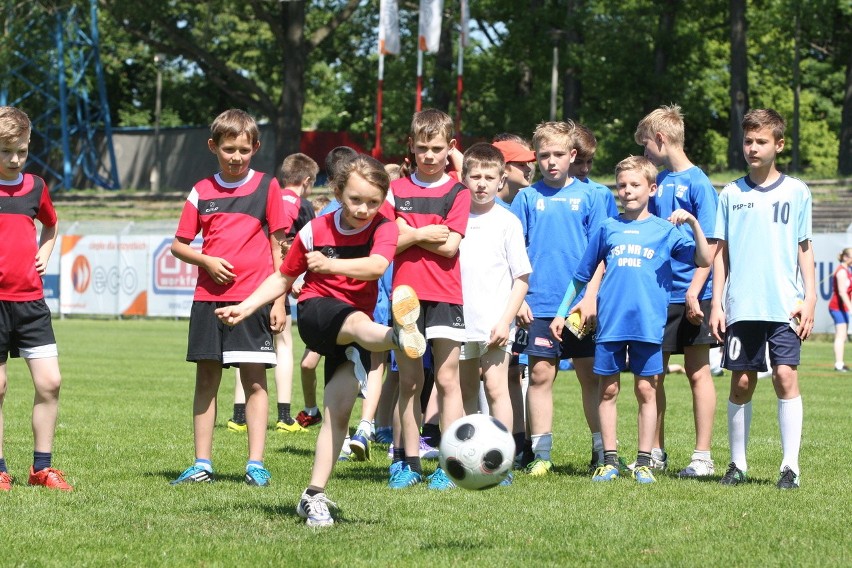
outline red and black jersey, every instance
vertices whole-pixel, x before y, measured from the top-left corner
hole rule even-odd
[[[464,236],[470,211],[470,192],[465,186],[452,178],[442,184],[425,186],[409,177],[393,180],[391,187],[396,217],[404,219],[409,226],[417,228],[432,224],[444,224],[451,230]],[[449,258],[441,256],[414,244],[395,257],[393,285],[407,284],[413,287],[421,300],[463,304],[459,254]]]
[[[31,174],[24,174],[13,182],[0,181],[0,300],[21,302],[38,300],[44,298],[42,281],[36,270],[35,261],[38,250],[38,236],[34,220],[38,219],[45,227],[54,227],[57,222],[57,217],[47,186],[42,178]]]
[[[301,197],[291,189],[285,188],[281,188],[280,190],[286,222],[284,228],[287,235],[291,237],[299,230],[294,226],[300,214],[301,201]]]
[[[217,284],[204,269],[199,269],[194,300],[199,301],[241,301],[250,295],[273,270],[269,234],[285,228],[288,222],[284,210],[280,187],[275,177],[250,170],[246,178],[236,183],[225,183],[216,175],[198,182],[193,188],[185,204],[175,237],[191,240],[200,232],[203,238],[202,253],[209,256],[223,258],[234,266],[232,270],[236,275],[234,281],[226,285]]]
[[[378,292],[378,281],[364,281],[337,274],[321,274],[308,271],[305,255],[312,251],[318,251],[328,257],[345,259],[366,258],[375,254],[385,257],[389,262],[393,260],[399,233],[396,224],[380,215],[376,215],[369,225],[357,230],[347,230],[340,227],[340,210],[317,217],[300,230],[285,258],[280,270],[283,274],[295,278],[306,272],[299,301],[317,297],[330,297],[339,299],[363,311],[371,317],[375,308]]]

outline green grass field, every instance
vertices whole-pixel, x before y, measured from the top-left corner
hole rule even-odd
[[[627,478],[608,484],[593,484],[585,470],[590,445],[573,373],[560,373],[556,386],[555,475],[535,480],[519,474],[513,486],[482,492],[428,492],[424,485],[398,492],[386,488],[388,462],[384,451],[376,451],[372,462],[339,464],[326,492],[339,506],[336,526],[322,531],[307,528],[293,510],[309,476],[316,431],[285,435],[269,431],[266,460],[273,477],[271,488],[250,488],[242,482],[246,452],[245,436],[224,429],[232,405],[232,375],[227,371],[221,392],[213,461],[220,479],[212,485],[172,487],[167,483],[192,461],[191,404],[194,366],[184,361],[187,323],[183,321],[115,321],[68,319],[55,321],[64,381],[53,464],[64,471],[76,490],[69,494],[25,486],[32,453],[30,423],[32,384],[21,360],[10,361],[5,415],[5,456],[17,486],[0,497],[0,557],[4,566],[437,566],[696,565],[719,566],[845,566],[852,562],[848,523],[852,510],[852,423],[849,410],[852,376],[833,373],[830,342],[808,341],[800,374],[805,407],[801,490],[782,492],[775,488],[780,454],[775,397],[768,378],[758,386],[749,449],[750,485],[724,488],[716,480],[690,481],[663,474],[654,486],[639,486]],[[688,463],[693,441],[691,403],[685,378],[668,377],[668,453],[675,472]],[[636,432],[632,380],[626,374],[621,397],[619,431],[624,458],[634,459]],[[719,476],[728,464],[726,406],[728,376],[716,379],[719,400],[713,450]],[[293,396],[295,412],[303,403],[297,376]]]

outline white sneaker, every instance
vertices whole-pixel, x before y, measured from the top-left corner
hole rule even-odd
[[[439,455],[439,449],[431,446],[426,441],[423,437],[420,437],[419,454],[421,459],[438,459]]]
[[[328,508],[329,505],[333,507],[337,508],[336,504],[328,499],[324,493],[319,493],[313,496],[309,496],[304,492],[296,509],[297,514],[306,520],[307,525],[313,527],[324,527],[333,525],[334,521]]]
[[[366,399],[367,389],[367,383],[368,373],[362,362],[359,349],[352,344],[345,349],[345,355],[347,359],[353,363],[355,376],[359,384],[359,397],[365,399]]]
[[[712,476],[715,472],[714,462],[711,460],[693,458],[688,466],[678,473],[678,477],[683,478],[692,478]]]
[[[417,326],[420,310],[420,303],[414,290],[408,285],[399,285],[393,291],[391,309],[393,315],[395,342],[401,351],[409,358],[416,359],[424,355],[427,344],[425,337],[421,334]]]

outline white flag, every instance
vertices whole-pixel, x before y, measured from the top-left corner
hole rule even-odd
[[[470,17],[469,10],[469,4],[468,0],[460,0],[461,16],[461,27],[460,31],[461,37],[461,46],[468,46],[469,36],[469,21]]]
[[[400,37],[399,26],[398,5],[397,0],[380,0],[379,46],[379,52],[382,54],[399,54],[400,50]]]
[[[419,50],[431,53],[437,52],[439,48],[441,29],[443,6],[443,0],[420,0],[419,17]]]

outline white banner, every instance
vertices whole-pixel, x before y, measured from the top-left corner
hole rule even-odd
[[[152,253],[148,283],[148,315],[153,316],[176,317],[189,317],[198,275],[198,267],[182,262],[171,255],[170,248],[173,241],[171,237],[151,237],[151,247]],[[190,245],[197,250],[201,250],[201,239],[197,239]]]
[[[813,239],[815,262],[815,276],[817,296],[817,303],[815,311],[815,333],[834,333],[834,323],[828,312],[828,304],[832,291],[832,275],[838,264],[838,256],[843,249],[852,246],[852,233],[833,233],[829,234],[814,234]]]
[[[397,0],[380,0],[379,46],[379,53],[387,55],[396,55],[400,53],[400,38],[398,8]]]
[[[420,0],[419,15],[419,50],[431,53],[435,53],[439,50],[443,9],[443,0]]]

